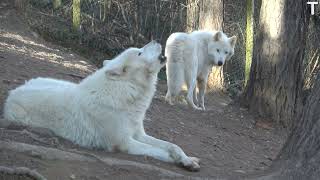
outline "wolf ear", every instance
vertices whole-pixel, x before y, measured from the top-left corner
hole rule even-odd
[[[222,33],[223,32],[219,31],[213,36],[214,41],[220,41],[222,38]]]
[[[231,36],[233,37],[229,38],[229,41],[232,47],[236,47],[235,46],[237,40],[237,37],[235,36]]]
[[[127,68],[128,70],[127,66],[121,66],[119,67],[111,68],[105,71],[105,74],[110,77],[119,77],[125,74],[126,72],[127,74]]]

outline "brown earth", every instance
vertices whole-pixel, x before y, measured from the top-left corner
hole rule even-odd
[[[8,125],[1,118],[0,137],[0,179],[32,179],[25,176],[2,174],[1,166],[10,168],[17,167],[27,167],[35,170],[48,179],[90,179],[94,180],[107,179],[196,179],[204,178],[223,179],[242,179],[248,174],[266,169],[272,162],[284,142],[286,135],[281,129],[274,128],[273,124],[268,124],[252,115],[225,96],[216,94],[207,96],[207,110],[203,112],[193,110],[183,105],[170,106],[163,101],[166,88],[165,82],[159,82],[157,93],[147,114],[145,125],[148,133],[158,138],[178,144],[189,155],[201,158],[201,172],[189,172],[175,165],[162,162],[146,157],[133,156],[120,153],[109,153],[102,150],[93,150],[82,148],[54,135],[48,131],[28,127]],[[0,116],[2,116],[3,103],[9,91],[33,77],[50,77],[77,82],[92,72],[97,68],[85,59],[67,49],[45,41],[29,28],[19,16],[11,5],[0,1]]]

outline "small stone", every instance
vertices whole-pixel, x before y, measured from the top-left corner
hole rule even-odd
[[[76,179],[76,176],[73,174],[71,174],[70,177],[70,179]]]

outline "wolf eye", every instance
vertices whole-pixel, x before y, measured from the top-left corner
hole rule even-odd
[[[143,53],[139,52],[138,55],[139,56]]]
[[[228,54],[227,50],[226,52],[225,50],[225,54]]]
[[[217,50],[218,54],[220,51],[218,48]]]

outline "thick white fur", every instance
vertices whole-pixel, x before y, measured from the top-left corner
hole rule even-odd
[[[197,170],[200,168],[198,159],[193,157],[188,157],[177,145],[151,137],[145,133],[143,123],[146,111],[150,104],[156,88],[157,74],[165,62],[160,62],[159,57],[161,53],[161,45],[155,42],[151,42],[141,49],[135,48],[131,48],[125,51],[101,68],[78,84],[64,81],[47,78],[38,78],[30,80],[25,84],[10,92],[5,104],[4,113],[5,118],[9,120],[33,126],[46,128],[50,129],[60,136],[70,140],[82,146],[104,148],[110,151],[119,150],[130,154],[150,156],[163,161],[169,162],[180,163],[190,170]]]
[[[179,94],[183,85],[186,84],[188,89],[186,100],[191,107],[198,110],[205,110],[204,101],[204,96],[209,73],[214,65],[221,66],[234,54],[234,48],[236,41],[236,36],[229,38],[222,32],[204,31],[195,31],[189,34],[178,32],[169,36],[166,43],[165,53],[168,61],[166,67],[168,91],[167,90],[166,99],[171,105]],[[196,87],[198,87],[199,92],[197,97]]]
[[[106,66],[110,60],[107,59],[103,61],[103,66]]]

